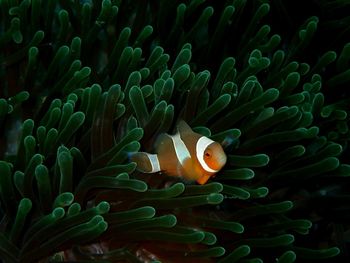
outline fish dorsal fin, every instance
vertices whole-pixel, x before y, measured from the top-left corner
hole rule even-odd
[[[196,145],[198,140],[202,135],[199,134],[193,131],[192,129],[185,121],[181,120],[180,120],[177,125],[178,130],[178,134],[180,134],[181,138],[185,144],[187,148],[190,153],[192,159],[196,158]]]
[[[157,149],[161,146],[159,145],[167,139],[167,137],[170,137],[165,133],[162,133],[160,134],[156,137],[153,147],[154,145],[154,149],[158,150]]]
[[[183,120],[180,120],[177,125],[177,129],[178,131],[181,135],[184,134],[193,133],[193,131],[191,127]]]

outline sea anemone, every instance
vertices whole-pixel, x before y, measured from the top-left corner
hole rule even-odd
[[[0,218],[0,258],[5,262],[143,262],[332,262],[349,260],[349,188],[348,141],[350,137],[348,125],[350,72],[349,65],[350,53],[348,3],[344,1],[314,1],[298,2],[234,0],[230,1],[190,0],[183,1],[59,0],[0,0]],[[136,164],[128,159],[128,153],[151,150],[156,139],[162,132],[172,133],[178,120],[185,120],[195,131],[217,141],[230,137],[232,144],[225,149],[228,159],[224,168],[204,186],[161,174],[142,174],[136,170]]]

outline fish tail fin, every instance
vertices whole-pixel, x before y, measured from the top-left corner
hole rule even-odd
[[[153,173],[160,172],[161,170],[159,160],[157,154],[151,154],[144,152],[135,152],[137,153],[132,153],[128,154],[130,161],[134,161],[137,165],[137,170],[144,173]]]

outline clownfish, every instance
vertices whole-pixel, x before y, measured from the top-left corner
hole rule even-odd
[[[130,159],[137,164],[137,170],[144,173],[154,173],[161,172],[170,176],[181,177],[186,180],[195,181],[200,184],[203,185],[221,169],[225,164],[227,160],[227,157],[220,143],[214,141],[205,136],[194,132],[184,121],[180,121],[177,126],[177,133],[173,135],[170,135],[166,133],[161,134],[157,139],[155,145],[155,154],[152,154],[144,152],[138,152],[130,155]]]

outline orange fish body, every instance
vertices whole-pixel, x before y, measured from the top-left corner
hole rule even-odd
[[[180,176],[186,180],[195,181],[200,184],[204,184],[213,176],[225,165],[227,158],[222,146],[218,143],[204,136],[194,132],[192,130],[184,121],[180,121],[177,127],[178,131],[175,135],[161,134],[158,138],[155,144],[155,154],[151,154],[144,152],[135,153],[131,155],[131,160],[136,162],[138,170],[145,173],[150,173],[163,172],[170,176]]]

